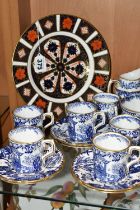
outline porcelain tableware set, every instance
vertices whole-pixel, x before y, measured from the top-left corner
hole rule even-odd
[[[53,139],[45,139],[44,134],[45,129],[51,126],[51,134],[55,140],[59,141],[59,144],[75,148],[84,148],[88,149],[76,157],[72,165],[72,173],[76,180],[88,187],[94,189],[113,192],[131,189],[136,185],[140,185],[140,170],[135,170],[135,166],[139,165],[140,123],[140,69],[120,75],[119,80],[110,80],[111,64],[111,60],[109,51],[105,41],[99,31],[93,26],[81,18],[70,15],[57,14],[45,17],[32,24],[21,37],[14,52],[12,63],[13,67],[13,76],[16,87],[20,94],[27,104],[36,104],[34,105],[26,105],[15,109],[13,113],[13,119],[15,128],[9,132],[9,145],[0,150],[0,169],[1,179],[11,183],[34,183],[51,178],[63,168],[64,158],[62,152],[56,148]],[[114,83],[115,93],[106,93],[106,91],[111,92],[111,88]],[[50,122],[44,125],[44,121],[46,117],[50,117]],[[135,149],[138,153],[135,158],[133,155]],[[139,173],[131,173],[131,167],[134,171]]]
[[[117,85],[119,84],[124,91],[129,93],[126,95],[120,96],[119,94],[103,93],[96,94],[93,98],[93,102],[97,105],[98,109],[105,112],[108,119],[108,129],[104,132],[100,134],[94,136],[92,140],[93,144],[92,150],[88,150],[82,153],[78,156],[75,159],[72,166],[72,173],[76,180],[86,186],[90,188],[108,192],[121,192],[129,190],[139,186],[140,182],[140,139],[140,91],[140,69],[139,69],[121,76],[119,81],[117,81]],[[131,81],[127,81],[129,76],[131,77]],[[133,94],[129,94],[130,89],[132,90]]]

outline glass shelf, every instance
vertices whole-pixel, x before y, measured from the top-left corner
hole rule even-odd
[[[57,143],[57,147],[60,147],[64,154],[65,158],[65,164],[63,169],[61,172],[51,179],[31,185],[27,184],[9,184],[2,181],[3,185],[3,189],[1,186],[0,194],[3,194],[4,198],[6,196],[13,195],[12,199],[15,207],[15,209],[20,209],[25,210],[32,209],[37,210],[35,209],[41,208],[41,210],[51,210],[54,208],[51,206],[57,207],[64,206],[61,208],[56,208],[62,210],[77,210],[82,209],[80,210],[96,209],[94,210],[118,209],[122,210],[124,209],[131,210],[140,209],[140,189],[136,189],[129,192],[119,193],[107,193],[89,189],[77,183],[72,176],[70,172],[72,162],[75,156],[81,152],[81,149],[77,149],[65,147],[58,144]],[[57,195],[55,198],[54,196],[57,191]]]

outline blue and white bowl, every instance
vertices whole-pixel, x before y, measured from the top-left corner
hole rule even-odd
[[[140,94],[135,94],[137,95],[130,96],[122,99],[120,105],[121,105],[122,113],[127,114],[128,114],[138,117],[140,120]]]
[[[121,114],[123,115],[119,115],[111,119],[109,123],[109,127],[111,131],[119,133],[128,137],[132,139],[132,145],[138,145],[139,147],[140,143],[140,119],[137,118],[131,115],[125,114]]]

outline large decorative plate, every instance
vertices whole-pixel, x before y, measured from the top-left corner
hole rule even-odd
[[[91,101],[94,94],[99,92],[106,91],[110,77],[111,69],[111,61],[109,51],[106,42],[98,30],[88,22],[75,16],[69,15],[61,15],[51,15],[38,20],[27,29],[21,37],[15,49],[12,62],[13,68],[13,75],[16,87],[20,94],[27,104],[34,104],[39,106],[48,111],[53,111],[57,120],[63,116],[64,107],[67,103],[76,100],[85,101]]]

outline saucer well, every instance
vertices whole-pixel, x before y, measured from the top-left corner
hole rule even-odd
[[[54,124],[51,128],[51,133],[52,137],[63,145],[68,147],[79,148],[85,148],[85,147],[89,148],[93,146],[91,140],[90,140],[85,143],[81,141],[73,142],[72,141],[69,136],[68,129],[68,124],[67,117],[65,117],[63,118],[59,121]],[[99,130],[98,131],[97,133],[103,132],[108,129],[108,124],[107,126]]]
[[[54,154],[52,156],[48,157],[45,163],[46,166],[44,171],[42,171],[30,174],[22,174],[16,173],[14,169],[10,169],[10,168],[7,164],[7,160],[9,159],[10,161],[11,151],[9,146],[5,146],[7,147],[1,149],[0,152],[0,179],[6,182],[14,184],[34,184],[38,182],[47,180],[52,178],[56,175],[63,169],[64,163],[64,157],[61,151],[60,150],[56,150]]]
[[[84,152],[77,156],[73,162],[71,170],[73,176],[79,183],[88,188],[96,190],[101,191],[108,193],[118,193],[125,192],[131,190],[140,186],[140,171],[136,173],[130,173],[127,178],[123,179],[123,180],[116,183],[111,184],[109,183],[104,183],[93,178],[92,175],[94,171],[93,166],[93,154],[92,150],[88,150]]]

